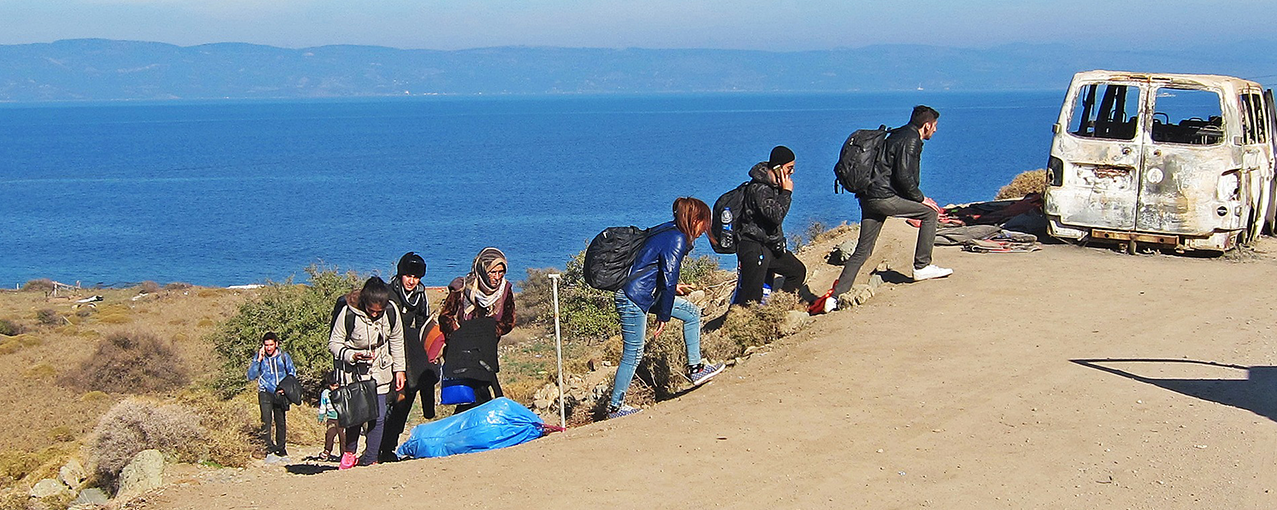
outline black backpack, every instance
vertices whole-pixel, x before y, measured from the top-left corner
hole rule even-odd
[[[835,179],[834,187],[835,193],[840,193],[840,188],[859,195],[867,191],[870,184],[875,166],[880,156],[880,149],[889,132],[886,126],[882,125],[877,129],[861,129],[851,134],[841,149],[840,156],[834,167]]]
[[[594,237],[587,247],[583,267],[584,278],[587,284],[599,290],[614,291],[618,290],[625,284],[637,253],[648,237],[648,230],[632,226],[606,228]]]
[[[710,228],[711,238],[711,246],[716,253],[723,254],[736,254],[739,238],[739,231],[740,219],[745,213],[745,191],[750,182],[746,181],[737,187],[721,195],[713,205],[712,214],[712,223]]]

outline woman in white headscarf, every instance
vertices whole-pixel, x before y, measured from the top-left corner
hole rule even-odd
[[[461,412],[503,395],[497,377],[499,370],[496,347],[500,337],[510,332],[515,325],[515,305],[511,283],[505,278],[508,265],[505,255],[496,248],[488,247],[483,249],[475,259],[470,274],[454,279],[449,286],[449,292],[439,316],[439,324],[446,340],[444,351],[444,377],[474,390],[475,403],[457,405],[456,412]]]

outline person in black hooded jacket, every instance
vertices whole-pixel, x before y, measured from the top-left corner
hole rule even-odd
[[[774,276],[778,274],[784,278],[783,291],[796,292],[805,282],[807,269],[788,248],[782,225],[791,203],[795,154],[786,146],[777,146],[771,150],[769,160],[757,164],[748,172],[751,179],[745,191],[745,210],[740,222],[740,237],[737,254],[740,271],[740,281],[736,298],[736,303],[761,302],[764,284],[771,286]]]
[[[404,429],[413,404],[419,393],[424,418],[432,420],[435,416],[435,386],[439,381],[439,366],[429,360],[422,339],[430,317],[430,308],[424,288],[420,281],[426,270],[425,260],[413,251],[401,256],[397,266],[397,274],[390,284],[390,301],[401,313],[407,369],[407,381],[404,388],[388,402],[389,408],[378,456],[379,462],[390,462],[398,459],[395,453],[400,435]]]

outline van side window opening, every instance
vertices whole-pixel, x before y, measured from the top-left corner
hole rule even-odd
[[[1075,98],[1069,130],[1071,134],[1082,137],[1123,140],[1131,140],[1135,138],[1139,112],[1139,87],[1113,83],[1083,85]]]
[[[1221,103],[1219,94],[1208,90],[1169,88],[1159,88],[1156,93],[1151,131],[1153,142],[1201,145],[1214,145],[1222,142],[1224,137]]]
[[[1265,116],[1262,97],[1257,94],[1243,94],[1241,98],[1244,117],[1243,123],[1244,129],[1244,140],[1246,144],[1268,143],[1268,135],[1266,131],[1267,123]]]

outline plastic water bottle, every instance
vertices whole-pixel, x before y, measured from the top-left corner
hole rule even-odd
[[[765,305],[768,301],[771,294],[772,289],[769,284],[764,283],[762,290],[762,297],[760,301],[760,305]]]
[[[723,225],[723,231],[719,243],[723,248],[730,249],[734,249],[734,238],[732,234],[732,225],[733,215],[730,207],[725,207],[721,214],[721,222]]]

